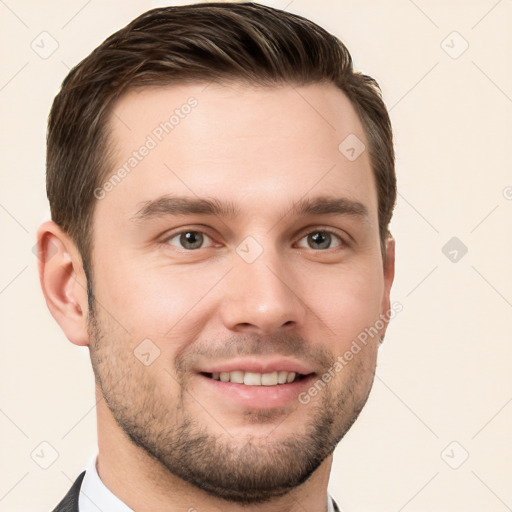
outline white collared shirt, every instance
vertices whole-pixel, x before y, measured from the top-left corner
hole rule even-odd
[[[97,471],[96,464],[98,453],[96,452],[85,469],[86,471],[80,490],[79,501],[79,512],[96,512],[100,511],[117,512],[135,512],[110,491],[101,480]],[[328,493],[327,498],[327,512],[334,512],[334,508],[332,500]]]
[[[135,512],[130,508],[110,491],[101,480],[97,471],[96,464],[98,452],[96,452],[85,469],[86,472],[82,482],[79,498],[79,512]]]

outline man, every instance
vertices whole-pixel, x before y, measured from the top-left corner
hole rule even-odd
[[[208,3],[150,10],[109,38],[70,72],[52,106],[48,134],[47,189],[53,219],[41,225],[38,234],[41,285],[50,311],[72,344],[88,346],[96,380],[99,451],[55,511],[296,511],[321,512],[339,510],[327,492],[333,450],[357,418],[372,387],[378,349],[391,315],[390,293],[394,272],[394,242],[388,230],[396,195],[393,146],[389,118],[375,81],[354,71],[349,53],[340,41],[305,18],[257,4]]]

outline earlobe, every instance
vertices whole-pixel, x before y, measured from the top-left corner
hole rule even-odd
[[[40,226],[37,234],[38,256],[38,264],[41,287],[49,310],[64,332],[67,338],[76,345],[87,346],[89,342],[87,327],[88,304],[87,299],[87,285],[81,257],[74,243],[62,229],[52,221],[47,221]]]

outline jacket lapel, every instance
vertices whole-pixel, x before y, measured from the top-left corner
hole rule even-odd
[[[78,506],[80,489],[85,474],[84,470],[78,477],[66,495],[53,511],[54,512],[79,512]]]

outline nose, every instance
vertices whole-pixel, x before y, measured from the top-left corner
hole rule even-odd
[[[290,330],[295,329],[304,322],[306,315],[306,307],[302,299],[300,283],[294,278],[294,274],[282,259],[266,251],[253,263],[238,261],[235,268],[229,274],[224,285],[224,295],[221,307],[221,316],[224,326],[233,332],[269,335],[283,329]]]

